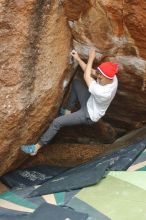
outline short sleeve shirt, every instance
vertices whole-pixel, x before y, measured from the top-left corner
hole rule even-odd
[[[116,91],[117,91],[118,81],[116,76],[114,76],[113,81],[111,84],[101,85],[97,82],[94,79],[91,83],[89,87],[89,91],[91,94],[87,102],[87,109],[90,117],[92,121],[97,122],[105,113],[114,97],[115,97]]]

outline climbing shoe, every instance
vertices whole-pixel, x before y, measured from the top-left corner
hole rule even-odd
[[[66,113],[69,114],[71,113],[71,111],[67,109],[61,107],[60,110],[60,112],[59,112],[61,116],[65,115]]]
[[[60,109],[60,113],[59,111],[60,115],[64,115],[65,114],[65,110],[67,109],[61,107]]]
[[[32,155],[32,156],[36,154],[37,153],[35,144],[30,144],[32,145],[23,145],[22,144],[21,149],[24,153]]]

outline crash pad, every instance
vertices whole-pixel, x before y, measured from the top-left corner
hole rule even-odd
[[[7,185],[12,188],[15,187],[24,187],[29,186],[40,185],[47,181],[48,180],[58,175],[66,170],[67,170],[67,168],[59,167],[44,165],[38,165],[40,166],[35,166],[28,168],[15,170],[6,174],[1,177],[1,181]]]
[[[131,171],[123,172],[113,171],[108,174],[106,178],[105,178],[94,186],[87,187],[81,190],[67,205],[79,211],[83,211],[83,207],[86,207],[86,211],[88,211],[86,204],[92,208],[105,215],[113,220],[138,220],[136,219],[145,220],[146,218],[146,190],[144,184],[146,181],[146,175],[143,171],[136,172],[138,171],[130,172]],[[77,206],[76,203],[76,198],[77,200]],[[80,210],[80,206],[82,209]]]
[[[78,189],[91,185],[95,184],[102,179],[102,178],[106,173],[107,170],[126,170],[146,147],[146,140],[142,140],[114,152],[101,157],[98,157],[91,161],[85,163],[63,172],[63,173],[49,180],[43,184],[31,193],[30,194],[29,196],[32,197],[43,195],[51,193],[69,191],[69,190]]]
[[[136,171],[134,170],[141,171],[146,171],[146,150],[144,150],[134,162],[128,169],[130,171]]]

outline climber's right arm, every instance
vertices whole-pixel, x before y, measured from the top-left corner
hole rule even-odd
[[[85,69],[86,71],[86,66],[87,64],[83,61],[75,50],[72,50],[71,54],[78,62],[84,73]],[[92,69],[92,74],[94,78],[96,75],[96,70]]]

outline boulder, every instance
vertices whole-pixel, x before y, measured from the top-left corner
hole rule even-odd
[[[1,67],[0,76],[0,85],[1,89],[0,98],[0,163],[1,169],[0,173],[6,172],[18,159],[21,162],[25,159],[20,152],[19,148],[22,144],[30,142],[35,142],[45,128],[56,115],[60,106],[65,88],[68,83],[71,76],[69,60],[69,55],[71,48],[71,34],[64,13],[63,7],[60,7],[58,1],[30,0],[24,0],[4,1],[0,1],[1,20],[0,41],[1,41],[0,50],[1,55],[0,58]]]
[[[0,73],[0,85],[1,89],[0,98],[0,164],[1,168],[0,175],[21,165],[27,158],[20,150],[21,145],[27,143],[35,143],[53,119],[57,116],[59,108],[63,100],[63,96],[66,95],[66,87],[73,77],[77,64],[70,59],[70,52],[73,47],[77,50],[86,63],[89,49],[93,45],[96,49],[96,55],[95,66],[104,61],[111,61],[119,63],[120,69],[118,75],[119,85],[117,94],[106,114],[103,119],[103,126],[99,125],[102,135],[102,140],[114,141],[118,136],[118,131],[122,131],[126,132],[143,127],[146,123],[146,55],[145,51],[146,43],[145,31],[146,27],[146,16],[145,12],[146,4],[144,0],[125,1],[107,0],[39,0],[16,0],[12,1],[0,0],[0,11],[1,15],[0,22],[0,62],[1,66]],[[97,126],[95,126],[93,133],[97,134]],[[66,155],[66,147],[63,154]]]

